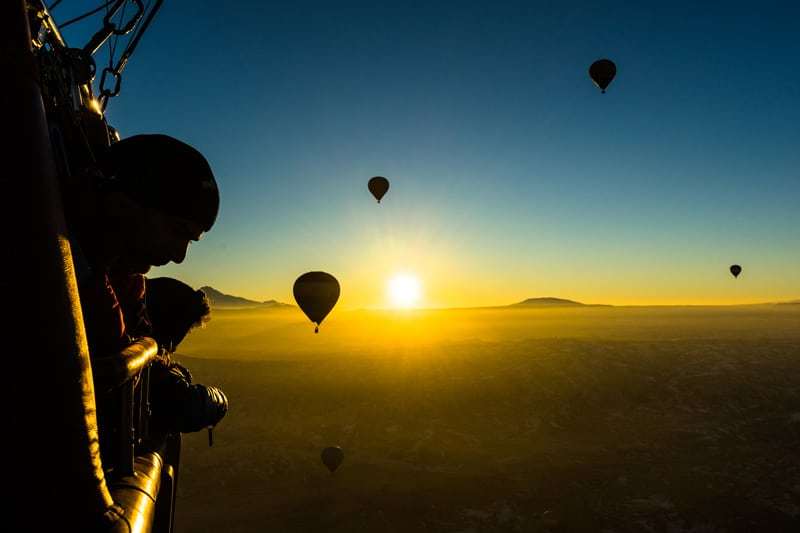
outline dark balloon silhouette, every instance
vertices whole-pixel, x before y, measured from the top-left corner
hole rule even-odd
[[[384,177],[380,176],[375,176],[369,180],[368,185],[368,189],[376,199],[379,204],[383,197],[389,189],[390,185],[388,179]]]
[[[296,302],[309,319],[316,324],[315,333],[319,332],[319,326],[335,305],[340,295],[340,287],[338,281],[330,274],[323,272],[309,272],[300,276],[294,283],[293,292]]]
[[[605,93],[608,86],[614,78],[616,74],[616,67],[614,63],[607,59],[601,59],[594,62],[589,69],[589,75],[593,82],[601,89],[602,93]]]
[[[343,450],[337,446],[329,447],[322,450],[321,457],[323,463],[329,470],[332,473],[340,466],[344,458]]]
[[[730,271],[733,276],[737,278],[740,274],[742,270],[741,266],[737,264],[735,264],[730,266]]]

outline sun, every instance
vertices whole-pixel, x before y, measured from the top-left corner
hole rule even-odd
[[[388,282],[388,295],[392,305],[398,308],[411,308],[416,306],[420,299],[421,295],[421,285],[419,280],[415,275],[409,274],[395,274]]]

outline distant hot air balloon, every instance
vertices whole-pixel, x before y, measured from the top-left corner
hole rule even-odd
[[[335,305],[340,295],[340,287],[338,281],[330,274],[323,272],[309,272],[300,276],[294,283],[293,291],[296,302],[309,319],[316,324],[315,333],[319,332],[319,326]]]
[[[332,447],[328,447],[322,450],[321,457],[323,463],[329,470],[332,474],[340,465],[344,458],[343,450],[338,446],[334,446]]]
[[[388,179],[384,177],[380,176],[375,176],[370,179],[368,183],[368,189],[376,199],[379,204],[383,197],[389,189],[390,185]]]
[[[733,276],[737,278],[740,274],[742,270],[741,266],[737,264],[735,264],[730,266],[730,271]]]
[[[593,82],[600,88],[603,94],[616,75],[616,66],[611,60],[605,59],[601,59],[594,62],[589,69],[589,75]]]

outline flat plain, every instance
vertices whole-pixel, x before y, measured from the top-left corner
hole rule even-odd
[[[635,532],[800,531],[800,304],[718,307],[560,307],[387,311],[334,311],[316,336],[298,309],[215,310],[212,322],[186,339],[177,358],[192,369],[196,382],[221,385],[230,397],[231,411],[214,432],[214,446],[209,448],[205,432],[184,436],[176,524],[178,531],[270,531]],[[320,463],[320,451],[328,445],[341,445],[346,457],[333,475]]]

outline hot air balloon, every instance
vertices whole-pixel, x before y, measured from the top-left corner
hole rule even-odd
[[[593,82],[600,88],[603,94],[616,75],[616,66],[611,60],[605,59],[601,59],[594,62],[589,69],[589,75]]]
[[[390,185],[388,179],[384,177],[380,176],[375,176],[370,179],[368,183],[368,189],[376,199],[379,204],[383,197],[389,189]]]
[[[323,463],[329,470],[332,474],[340,465],[344,458],[343,450],[338,446],[334,446],[332,447],[328,447],[322,450],[321,457]]]
[[[319,332],[319,326],[335,305],[340,295],[340,287],[338,281],[330,274],[323,272],[309,272],[300,276],[294,283],[293,292],[296,302],[309,319],[316,324],[315,333]]]
[[[740,265],[736,264],[732,265],[731,265],[729,271],[730,269],[731,274],[736,278],[741,274],[742,268]]]

